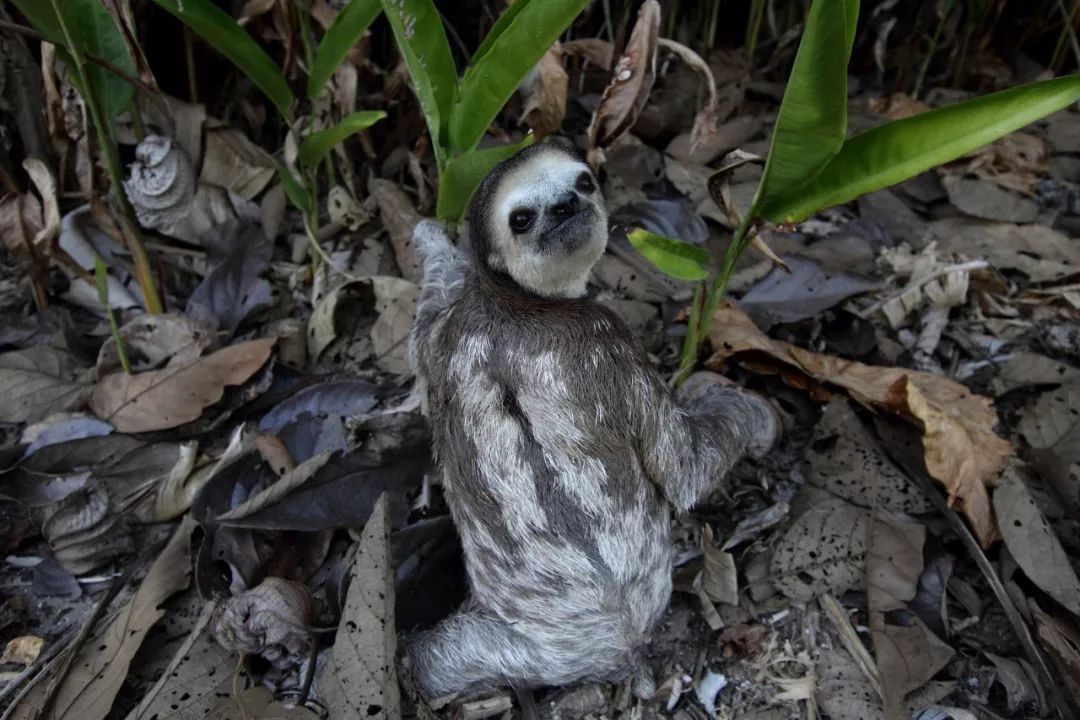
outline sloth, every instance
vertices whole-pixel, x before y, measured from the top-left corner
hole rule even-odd
[[[777,435],[777,417],[769,402],[741,389],[710,383],[707,373],[698,373],[673,394],[624,325],[611,311],[585,297],[591,268],[605,250],[608,233],[606,210],[594,174],[575,152],[551,143],[530,146],[501,163],[485,177],[470,202],[466,224],[471,260],[452,244],[436,221],[424,220],[414,230],[414,246],[423,279],[408,350],[429,419],[447,500],[464,552],[471,596],[458,611],[433,628],[407,638],[405,652],[416,689],[429,698],[505,685],[518,690],[568,684],[579,680],[630,681],[639,697],[652,694],[652,681],[643,650],[671,600],[673,553],[670,532],[672,510],[685,511],[716,488],[744,453],[763,454]]]

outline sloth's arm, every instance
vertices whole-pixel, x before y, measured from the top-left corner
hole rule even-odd
[[[423,220],[415,227],[413,235],[414,249],[421,274],[421,285],[412,332],[410,338],[410,351],[415,369],[419,370],[429,341],[439,325],[438,320],[440,314],[454,303],[461,294],[465,279],[468,263],[463,253],[453,245],[440,224],[433,220]]]
[[[663,384],[659,377],[651,378],[645,384],[648,390],[638,395],[641,451],[646,473],[662,490],[670,502],[681,511],[688,509],[721,484],[726,474],[745,453],[762,454],[772,446],[779,429],[777,414],[764,399],[736,388],[719,385],[710,373],[700,373],[693,376],[673,395]]]

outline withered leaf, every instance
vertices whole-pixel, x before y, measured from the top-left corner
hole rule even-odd
[[[1009,467],[1003,474],[1001,484],[994,493],[993,501],[999,520],[1001,534],[1010,552],[1026,576],[1044,591],[1075,614],[1080,617],[1080,582],[1063,547],[1020,476],[1013,467]]]
[[[772,557],[771,572],[775,586],[791,599],[806,601],[824,592],[839,594],[862,585],[864,577],[864,563],[867,549],[868,513],[836,497],[815,505],[797,519],[784,534]]]
[[[369,183],[368,188],[370,195],[374,197],[379,209],[380,218],[389,235],[398,265],[404,278],[412,282],[419,282],[420,277],[415,257],[412,236],[414,227],[423,219],[403,190],[396,184],[387,180],[373,178]]]
[[[190,537],[195,523],[189,519],[181,523],[154,562],[132,598],[123,607],[100,636],[92,637],[81,647],[55,692],[48,717],[57,720],[100,720],[109,714],[115,698],[126,678],[129,666],[149,630],[165,613],[163,603],[172,595],[188,586],[190,578]],[[53,683],[39,682],[14,710],[10,717],[20,720],[36,717],[44,702],[46,689]]]
[[[271,305],[273,294],[271,286],[261,275],[269,267],[273,246],[256,223],[247,221],[232,221],[216,228],[202,238],[210,254],[211,270],[193,291],[186,306],[186,313],[204,324],[217,327],[231,336],[246,317],[256,310]]]
[[[922,687],[947,664],[954,654],[954,650],[935,636],[917,617],[912,617],[912,624],[905,626],[887,624],[883,631],[874,633],[875,652],[888,702],[886,708],[893,707],[893,714],[885,716],[891,720],[910,717],[910,713],[905,715],[904,696]]]
[[[0,422],[16,423],[41,421],[50,414],[77,409],[83,405],[90,393],[90,386],[78,378],[69,356],[54,348],[47,346],[35,346],[24,350],[14,351],[0,355]]]
[[[1080,383],[1070,383],[1040,395],[1036,401],[1024,410],[1018,425],[1019,432],[1032,447],[1040,449],[1051,448],[1062,458],[1070,462],[1080,462]]]
[[[881,716],[882,707],[873,685],[862,672],[855,660],[842,649],[835,647],[830,650],[823,650],[818,658],[817,671],[819,681],[816,693],[819,704],[833,720],[861,720]]]
[[[350,581],[345,605],[335,638],[330,661],[318,681],[319,692],[326,700],[332,720],[361,717],[395,720],[401,717],[400,694],[396,674],[396,643],[393,574],[389,539],[390,523],[386,500],[384,496],[377,503],[365,528],[350,571]]]
[[[996,538],[996,526],[986,486],[994,483],[1012,452],[1012,445],[993,432],[998,420],[990,399],[973,394],[963,385],[938,375],[893,367],[871,366],[841,358],[807,351],[789,343],[769,339],[742,311],[725,302],[717,311],[709,333],[714,353],[705,365],[714,368],[743,353],[761,353],[820,382],[843,387],[856,400],[870,409],[887,411],[906,419],[915,418],[921,426],[926,467],[930,474],[947,488],[950,506],[962,511],[971,523],[976,535],[985,547]]]
[[[187,317],[176,314],[140,315],[120,327],[120,334],[133,371],[138,372],[160,368],[167,362],[195,360],[210,346],[214,338],[210,329]],[[97,369],[99,377],[115,372],[121,369],[115,338],[111,336],[103,344],[98,354]]]
[[[633,126],[649,98],[655,79],[657,44],[661,13],[660,4],[655,0],[647,0],[641,7],[634,27],[623,54],[619,58],[612,73],[612,77],[592,118],[589,129],[589,147],[595,149],[604,148],[610,145]]]
[[[535,80],[532,84],[522,111],[522,121],[530,127],[539,140],[560,130],[566,109],[568,82],[568,76],[562,64],[562,49],[557,41],[552,47],[548,49],[537,65]]]
[[[226,386],[241,385],[269,360],[275,338],[239,343],[198,359],[171,364],[160,370],[130,375],[123,373],[109,375],[99,380],[91,396],[90,407],[100,417],[110,422],[121,432],[143,432],[172,428],[197,419],[203,410],[221,399]]]

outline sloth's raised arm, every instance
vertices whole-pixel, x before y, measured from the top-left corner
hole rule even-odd
[[[775,411],[761,398],[733,387],[722,386],[710,381],[709,374],[701,373],[690,378],[673,396],[657,376],[644,381],[645,390],[635,397],[643,462],[647,474],[662,490],[670,502],[680,511],[687,510],[720,485],[728,472],[746,452],[762,454],[773,445],[779,427]]]
[[[413,234],[414,248],[421,273],[421,285],[413,328],[410,338],[410,351],[415,369],[422,362],[426,345],[437,326],[437,319],[440,313],[456,301],[462,291],[469,262],[462,252],[452,244],[441,225],[437,221],[425,219],[418,223]]]

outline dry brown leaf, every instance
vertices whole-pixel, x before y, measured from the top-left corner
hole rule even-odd
[[[129,666],[148,632],[165,613],[164,602],[175,593],[189,586],[191,568],[190,538],[196,523],[187,517],[174,532],[168,543],[155,560],[131,600],[127,602],[100,636],[92,636],[79,650],[54,693],[49,712],[44,717],[54,720],[101,720],[109,714],[116,696],[127,676]],[[48,682],[39,682],[11,714],[12,720],[27,720],[37,717],[45,699],[46,689],[53,685]]]
[[[594,66],[607,70],[611,68],[614,54],[614,48],[610,42],[597,38],[581,38],[563,42],[561,45],[564,55],[582,58]]]
[[[254,198],[275,178],[277,170],[273,157],[262,148],[254,143],[240,130],[214,120],[208,119],[205,124],[205,148],[202,167],[199,177],[200,182],[219,186],[248,199]]]
[[[1036,401],[1025,408],[1018,424],[1018,431],[1031,447],[1039,449],[1051,449],[1062,458],[1073,463],[1080,462],[1080,383],[1070,383],[1041,394]]]
[[[413,244],[413,230],[422,218],[413,205],[410,199],[400,187],[391,181],[374,178],[369,182],[368,190],[377,203],[382,223],[388,232],[398,266],[404,278],[414,283],[419,282],[419,273],[415,258]]]
[[[623,54],[619,58],[612,73],[612,77],[592,118],[589,129],[589,146],[591,150],[600,150],[609,146],[633,126],[646,103],[651,92],[655,77],[657,43],[661,13],[660,5],[657,0],[646,0],[639,11],[638,17]]]
[[[276,339],[270,338],[236,344],[201,358],[169,365],[160,370],[132,375],[117,373],[100,379],[91,394],[90,407],[99,417],[112,423],[118,432],[143,432],[173,428],[199,418],[203,410],[219,401],[223,395],[225,387],[244,383],[268,360]]]
[[[320,695],[324,697],[330,710],[330,719],[374,718],[381,720],[396,720],[401,717],[400,694],[396,674],[396,640],[394,616],[394,589],[389,537],[390,525],[387,509],[387,497],[382,495],[366,525],[350,571],[350,582],[345,604],[334,642],[331,658],[318,683]]]
[[[44,645],[44,639],[38,636],[28,635],[15,638],[8,642],[0,659],[0,663],[11,663],[30,667],[38,658]]]
[[[818,702],[832,720],[863,720],[881,716],[882,707],[873,686],[850,655],[838,648],[823,649],[819,656],[816,670],[819,680],[816,694]]]
[[[171,313],[138,316],[122,326],[119,333],[124,345],[132,370],[138,372],[160,368],[167,362],[194,361],[215,341],[211,330],[186,316]],[[115,338],[111,334],[103,344],[98,354],[97,367],[98,376],[102,377],[121,369]]]
[[[1001,534],[1009,551],[1026,576],[1048,594],[1076,615],[1080,617],[1080,582],[1063,547],[1020,476],[1012,466],[1003,472],[1001,484],[994,493],[994,507],[999,519]]]
[[[225,600],[213,630],[216,639],[224,648],[237,655],[259,655],[278,668],[296,667],[311,654],[313,638],[311,625],[315,612],[313,600],[306,585],[278,577],[267,577],[259,585]]]
[[[737,570],[733,556],[729,553],[722,550],[715,545],[712,529],[707,524],[702,531],[701,543],[704,556],[704,568],[702,576],[702,588],[712,601],[725,603],[731,605],[738,605],[739,596]]]
[[[1075,623],[1062,618],[1057,618],[1043,611],[1034,601],[1030,601],[1029,606],[1034,617],[1038,635],[1043,645],[1054,660],[1072,697],[1080,697],[1080,630]]]
[[[19,423],[24,422],[37,423],[53,413],[75,410],[83,406],[89,394],[90,386],[83,382],[71,366],[71,358],[60,351],[48,346],[36,346],[23,350],[0,354],[0,422]]]
[[[568,85],[568,76],[563,66],[561,45],[557,41],[544,55],[538,63],[536,77],[527,96],[522,113],[522,122],[528,125],[539,140],[560,130],[565,115]]]
[[[1041,225],[1021,225],[980,221],[967,218],[949,218],[930,223],[923,239],[936,242],[938,250],[986,260],[997,270],[1018,270],[1035,282],[1057,281],[1080,273],[1080,247],[1069,237],[1049,227]]]
[[[791,599],[806,601],[825,592],[838,594],[863,585],[869,515],[859,508],[838,498],[831,498],[813,506],[795,521],[782,537],[772,556],[771,569],[774,585]]]
[[[982,544],[987,547],[996,537],[996,526],[986,487],[993,485],[1012,452],[1012,444],[993,433],[998,420],[990,399],[973,394],[963,385],[934,374],[892,367],[870,366],[841,358],[806,351],[791,344],[770,339],[756,327],[746,315],[729,303],[724,303],[717,311],[709,335],[714,352],[706,364],[711,368],[717,368],[728,359],[746,352],[760,352],[821,382],[842,387],[856,400],[870,409],[888,411],[908,420],[915,419],[922,427],[926,470],[948,489],[949,505],[965,514]]]
[[[894,714],[886,717],[906,720],[911,715],[905,710],[904,696],[922,687],[950,661],[955,651],[939,639],[927,628],[917,616],[913,616],[913,622],[910,626],[884,625],[884,631],[874,633],[874,646],[886,696],[894,710]]]

